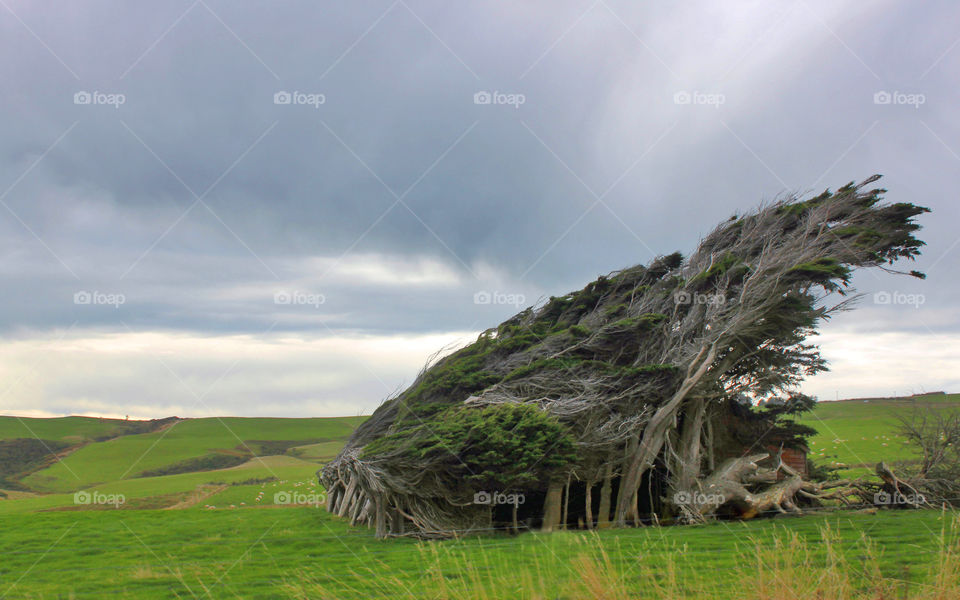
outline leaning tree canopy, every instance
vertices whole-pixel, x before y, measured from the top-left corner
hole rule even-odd
[[[833,312],[851,308],[851,276],[858,267],[878,267],[889,272],[896,261],[916,257],[924,243],[916,238],[916,217],[928,209],[908,203],[883,203],[875,177],[806,199],[790,196],[719,224],[689,257],[674,253],[600,277],[580,290],[542,302],[481,333],[476,341],[426,366],[409,388],[387,401],[356,431],[343,451],[321,471],[330,510],[355,522],[376,525],[378,535],[415,531],[426,535],[491,527],[491,508],[471,502],[476,492],[491,488],[546,493],[546,504],[557,504],[557,485],[571,481],[584,482],[587,521],[612,519],[621,526],[638,520],[638,495],[645,474],[656,469],[672,492],[693,489],[716,474],[714,433],[709,428],[715,406],[734,397],[777,398],[787,405],[804,401],[794,390],[802,379],[827,368],[816,347],[807,341]],[[591,507],[592,485],[604,483],[599,516]],[[617,498],[611,498],[610,480],[616,480]]]

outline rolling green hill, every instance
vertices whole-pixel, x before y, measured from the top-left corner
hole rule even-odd
[[[908,414],[916,407],[953,408],[960,409],[960,394],[940,394],[894,398],[878,398],[843,400],[819,403],[814,410],[803,418],[801,422],[818,430],[818,434],[811,439],[810,456],[816,463],[831,466],[841,466],[841,475],[857,475],[872,471],[875,465],[882,460],[889,463],[915,459],[916,455],[912,448],[905,446],[903,438],[898,435],[897,414]]]
[[[118,480],[134,478],[144,471],[158,469],[214,453],[219,453],[243,457],[283,454],[287,447],[322,442],[342,443],[360,422],[360,418],[325,418],[297,419],[228,417],[189,419],[176,422],[163,429],[149,433],[125,436],[84,446],[45,469],[35,472],[24,479],[23,483],[31,489],[43,492],[67,492]],[[273,447],[263,442],[290,442]]]
[[[75,503],[73,493],[81,490],[124,496],[123,508],[184,508],[216,502],[223,496],[252,505],[262,485],[279,481],[313,483],[321,463],[335,455],[364,417],[286,419],[282,418],[211,418],[132,421],[77,417],[47,419],[0,417],[0,460],[4,461],[0,482],[0,513],[92,508]],[[259,499],[261,505],[272,504],[272,498]]]
[[[136,509],[167,508],[177,505],[181,508],[188,508],[196,504],[191,501],[194,494],[213,492],[206,500],[228,490],[232,491],[231,496],[240,498],[236,503],[247,501],[252,506],[259,489],[263,486],[281,482],[302,485],[316,480],[315,472],[319,469],[319,464],[285,456],[273,456],[253,459],[241,465],[225,469],[146,478],[127,479],[86,487],[85,491],[106,495],[123,495],[123,503],[118,507],[125,510]],[[76,505],[74,492],[41,494],[18,495],[16,499],[0,501],[0,514],[18,513],[67,508],[80,510],[104,508],[97,506]],[[267,484],[245,482],[275,480]],[[271,495],[262,505],[273,504]]]
[[[207,506],[265,506],[273,501],[259,492],[270,489],[279,481],[313,486],[317,469],[336,454],[364,417],[283,419],[233,417],[136,421],[75,417],[47,419],[0,417],[0,459],[21,460],[23,464],[5,464],[0,488],[6,488],[7,500],[0,500],[0,513],[89,508],[74,505],[73,492],[90,489],[105,494],[122,494],[126,500],[124,508],[203,508]],[[960,394],[897,398],[874,398],[821,403],[801,420],[820,432],[811,439],[810,456],[816,464],[840,467],[842,476],[866,474],[880,459],[891,463],[915,457],[897,434],[896,413],[908,413],[914,406],[960,407]]]
[[[7,416],[0,416],[0,440],[23,438],[31,438],[62,441],[74,444],[145,431],[155,426],[158,421],[130,421],[118,419],[105,419],[94,417],[75,416],[55,418],[34,418]]]

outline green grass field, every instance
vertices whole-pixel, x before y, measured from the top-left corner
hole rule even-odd
[[[187,419],[153,432],[129,434],[130,422],[79,417],[36,419],[0,417],[0,440],[33,437],[72,444],[62,457],[18,478],[21,491],[5,490],[0,502],[0,598],[281,598],[636,598],[642,590],[656,597],[744,597],[744,579],[758,589],[794,575],[799,586],[819,572],[819,580],[849,586],[836,597],[911,597],[928,589],[944,566],[938,563],[959,533],[951,515],[934,511],[881,511],[875,514],[845,512],[685,527],[507,536],[499,534],[426,544],[409,539],[376,540],[368,529],[351,528],[319,507],[324,498],[314,473],[338,451],[361,419]],[[891,462],[910,458],[896,434],[895,413],[917,404],[960,407],[960,395],[914,398],[822,403],[803,421],[820,431],[811,443],[811,458],[822,464],[842,463],[850,473],[863,472],[880,460]],[[146,469],[165,468],[214,453],[243,455],[247,462],[228,468],[137,478]],[[894,591],[885,596],[870,587],[879,576]],[[802,556],[804,562],[783,566],[782,556]],[[765,580],[767,564],[777,569]],[[593,584],[608,592],[589,592]]]
[[[800,421],[819,431],[811,440],[810,457],[817,463],[841,467],[839,474],[855,476],[871,472],[876,464],[882,460],[891,463],[916,459],[916,454],[897,433],[898,423],[896,415],[909,413],[915,407],[960,408],[960,394],[947,394],[900,398],[883,398],[822,402]]]
[[[469,538],[457,541],[421,543],[408,539],[377,541],[367,529],[351,529],[318,507],[281,509],[245,509],[199,512],[192,511],[124,510],[38,513],[29,517],[0,515],[3,560],[0,564],[0,598],[116,597],[123,598],[379,598],[458,597],[534,598],[528,593],[540,586],[546,598],[571,598],[584,574],[577,561],[607,554],[616,580],[635,593],[675,576],[693,598],[708,590],[713,598],[741,597],[740,569],[754,569],[751,558],[776,551],[776,538],[791,545],[787,552],[797,553],[800,544],[788,536],[796,535],[811,546],[811,564],[827,565],[831,548],[822,540],[825,527],[834,550],[860,566],[871,551],[882,554],[882,574],[916,590],[934,580],[941,532],[951,518],[935,511],[887,512],[878,515],[840,514],[687,527],[605,531],[598,534],[564,533]],[[484,596],[443,595],[442,587],[479,592],[478,585],[488,586]]]
[[[22,482],[32,489],[44,492],[66,492],[134,477],[144,470],[157,468],[214,451],[238,451],[255,450],[255,441],[293,441],[298,445],[332,441],[340,445],[360,422],[360,418],[314,419],[290,419],[205,418],[180,421],[161,431],[137,435],[130,435],[87,445],[45,469],[29,475]]]
[[[125,421],[114,419],[104,419],[76,416],[46,419],[24,418],[4,416],[0,416],[0,439],[28,438],[51,439],[76,443],[106,435],[119,429]]]

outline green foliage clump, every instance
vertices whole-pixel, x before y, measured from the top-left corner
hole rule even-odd
[[[629,307],[626,303],[619,303],[606,307],[604,310],[604,317],[610,318],[622,313]]]
[[[849,283],[852,269],[835,258],[831,257],[821,257],[809,262],[798,264],[788,270],[788,274],[802,280],[821,285],[825,290],[837,290],[841,286],[834,280],[839,280],[844,285]]]
[[[574,295],[572,303],[574,311],[579,314],[587,313],[594,310],[603,297],[605,293],[609,291],[612,286],[611,281],[605,277],[601,276],[596,280],[587,285],[584,289]]]
[[[404,394],[401,404],[401,418],[407,421],[415,410],[416,416],[415,421],[436,413],[450,406],[452,402],[459,401],[502,380],[503,374],[492,371],[487,366],[499,358],[527,351],[543,342],[550,336],[566,334],[576,338],[586,337],[591,331],[583,325],[568,325],[554,321],[541,315],[535,322],[523,325],[519,319],[514,318],[480,335],[477,341],[443,359],[427,372],[416,387]],[[572,304],[572,295],[562,298],[552,298],[547,307],[567,308]],[[523,368],[522,374],[533,372],[530,366]],[[521,375],[515,372],[507,375],[515,378]],[[609,286],[609,282],[605,280],[601,287]]]
[[[671,254],[657,258],[651,263],[647,269],[645,279],[651,281],[655,281],[660,279],[670,272],[680,267],[683,263],[684,257],[680,252],[675,252]]]
[[[806,202],[797,202],[782,205],[777,209],[777,213],[783,215],[788,215],[796,217],[802,216],[810,207]]]
[[[725,275],[732,281],[738,281],[749,272],[749,267],[745,264],[741,258],[732,253],[728,252],[722,255],[720,259],[716,261],[706,270],[693,277],[689,282],[689,286],[694,289],[704,289],[715,283]]]
[[[570,370],[580,365],[583,361],[573,358],[544,358],[533,361],[526,365],[517,368],[507,374],[503,381],[506,382],[521,378],[538,371],[565,370]]]
[[[629,317],[615,321],[603,327],[600,331],[600,335],[607,339],[619,339],[625,336],[630,337],[653,330],[655,327],[668,319],[666,315],[659,313],[647,313],[633,317]]]
[[[569,294],[559,297],[555,297],[551,296],[541,312],[540,318],[545,320],[554,322],[571,306],[574,301],[574,294]]]
[[[494,384],[500,377],[484,369],[484,358],[497,347],[498,343],[489,336],[481,335],[477,342],[454,353],[437,364],[426,374],[417,388],[413,391],[412,396],[425,399],[433,397],[455,394],[464,396]]]
[[[647,272],[645,265],[637,265],[618,271],[609,278],[610,283],[615,289],[624,288],[630,289],[636,286],[638,282],[644,279]]]
[[[397,453],[413,461],[426,461],[449,477],[452,485],[467,483],[471,489],[493,488],[500,489],[522,488],[544,483],[557,476],[576,459],[575,441],[567,428],[555,418],[535,405],[521,404],[500,404],[479,408],[456,406],[441,412],[414,429],[386,435],[370,443],[362,452],[365,458],[386,452]]]
[[[815,399],[802,393],[792,393],[784,397],[770,397],[757,406],[741,403],[729,397],[725,408],[730,411],[734,418],[730,421],[729,432],[744,447],[754,445],[759,448],[781,446],[806,451],[809,438],[817,434],[816,430],[797,421],[800,416],[811,411],[815,405]]]
[[[498,329],[498,333],[495,350],[502,355],[525,350],[542,342],[548,336],[564,331],[566,327],[561,324],[554,324],[543,318],[529,325],[509,325]]]

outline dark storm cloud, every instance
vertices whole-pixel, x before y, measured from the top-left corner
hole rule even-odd
[[[845,318],[865,331],[956,332],[956,186],[960,177],[960,124],[957,117],[958,9],[950,2],[928,4],[805,2],[696,3],[672,7],[620,2],[450,3],[410,2],[241,4],[214,1],[146,6],[115,2],[49,5],[10,1],[0,12],[0,48],[8,58],[0,75],[0,195],[0,249],[5,292],[0,327],[19,339],[73,325],[102,332],[181,331],[199,335],[257,334],[263,332],[411,334],[484,329],[514,312],[517,306],[475,304],[474,293],[500,291],[526,302],[579,287],[596,275],[676,250],[689,251],[716,222],[786,191],[818,191],[881,172],[891,201],[912,201],[934,208],[922,236],[930,245],[917,267],[930,271],[927,283],[863,273],[864,311]],[[876,292],[925,295],[918,309],[873,300]],[[281,291],[323,295],[322,306],[276,303]],[[117,306],[76,304],[74,293],[122,294]],[[281,92],[300,92],[288,104],[274,103]]]

